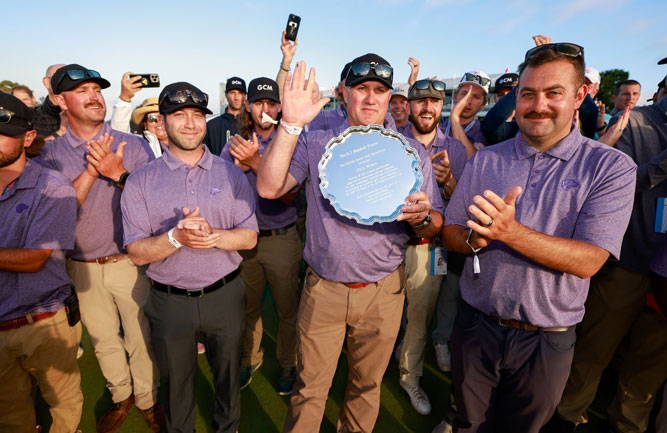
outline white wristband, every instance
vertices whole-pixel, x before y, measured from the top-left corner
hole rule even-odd
[[[288,125],[281,121],[281,125],[286,132],[291,135],[300,135],[303,129],[302,127]]]
[[[173,233],[176,228],[174,227],[168,231],[168,239],[171,244],[176,248],[178,249],[182,247],[183,246],[179,241],[174,238]]]

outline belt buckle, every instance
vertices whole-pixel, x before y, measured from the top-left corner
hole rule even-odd
[[[102,261],[106,258],[104,257],[100,257],[102,258],[97,258],[95,259],[95,263],[99,265],[106,264]]]
[[[506,327],[510,327],[504,323],[503,324],[503,319],[499,317],[498,316],[497,321],[500,326]]]
[[[196,298],[200,298],[204,296],[204,292],[202,288],[201,290],[193,291],[188,290],[186,294],[187,297]],[[197,292],[197,294],[192,293],[194,292]]]

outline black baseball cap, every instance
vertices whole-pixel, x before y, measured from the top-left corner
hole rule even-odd
[[[495,82],[494,89],[495,94],[499,89],[508,88],[513,88],[519,80],[519,75],[515,73],[507,73],[500,76]]]
[[[239,90],[244,93],[247,93],[246,88],[246,84],[244,80],[242,78],[234,76],[227,79],[226,85],[225,88],[225,92],[229,92],[231,90]]]
[[[660,65],[667,64],[667,57],[664,58],[659,61],[658,60],[658,65]]]
[[[159,96],[159,112],[164,115],[184,108],[190,107],[199,108],[206,114],[213,114],[207,107],[208,101],[208,95],[190,83],[184,82],[175,82],[164,87]]]
[[[393,70],[388,61],[376,54],[372,53],[368,53],[355,59],[350,62],[350,69],[347,74],[345,84],[347,87],[351,87],[363,82],[371,80],[380,82],[387,86],[389,89],[393,89]],[[370,63],[371,67],[366,74],[360,74],[356,73],[356,69],[360,67],[358,66]],[[379,73],[375,68],[375,65],[379,65],[387,67],[391,71],[387,74],[384,70],[387,68],[383,68],[383,71]]]
[[[352,64],[352,62],[348,62],[341,71],[340,80],[341,81],[345,80],[349,72],[349,70]]]
[[[268,99],[281,104],[278,85],[273,79],[263,77],[253,79],[249,84],[248,89],[248,102],[252,103],[262,99]]]
[[[0,134],[10,136],[15,136],[24,133],[25,131],[33,129],[33,122],[34,112],[19,99],[7,93],[0,92]]]
[[[110,87],[110,82],[100,76],[99,72],[92,70],[90,70],[78,64],[70,64],[57,69],[51,78],[51,86],[55,95],[72,89],[85,82],[91,81],[99,84],[102,89]]]

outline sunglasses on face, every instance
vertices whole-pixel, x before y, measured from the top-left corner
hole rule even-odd
[[[364,77],[369,75],[372,70],[375,76],[391,80],[393,76],[393,68],[388,65],[379,64],[375,63],[367,63],[357,63],[352,65],[348,73],[348,77],[351,74],[356,77]]]
[[[80,80],[86,78],[100,78],[101,76],[99,72],[92,70],[76,69],[72,69],[74,70],[69,70],[65,72],[65,74],[61,76],[56,84],[56,88],[61,83],[67,75],[71,80],[75,81]]]
[[[28,121],[19,117],[15,117],[17,115],[10,110],[3,108],[5,107],[0,107],[0,124],[9,124],[12,120],[14,118],[16,123],[17,119],[22,125],[29,127],[31,126],[31,122]]]
[[[570,43],[552,43],[550,44],[546,44],[535,47],[527,51],[525,55],[525,61],[534,56],[538,53],[545,50],[552,50],[558,53],[572,57],[576,57],[581,56],[583,60],[584,52],[584,48],[576,44]]]
[[[147,123],[157,123],[159,119],[159,114],[157,113],[150,113],[146,115],[146,119],[145,117]]]
[[[490,84],[490,78],[483,77],[479,75],[470,73],[464,73],[462,81],[461,79],[461,83],[466,82],[475,82],[479,84],[483,87],[485,87]]]
[[[185,90],[171,90],[166,93],[159,102],[161,105],[165,98],[168,98],[169,101],[174,104],[182,104],[186,102],[188,98],[191,98],[194,103],[207,105],[208,100],[208,96],[206,93],[196,90],[192,91],[192,90],[187,89]]]
[[[441,92],[445,92],[446,86],[444,82],[436,80],[423,79],[417,81],[412,85],[418,90],[427,90],[430,86],[435,90]]]

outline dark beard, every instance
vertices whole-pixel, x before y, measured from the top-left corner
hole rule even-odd
[[[21,141],[19,146],[16,152],[5,154],[7,153],[0,153],[0,168],[6,167],[12,164],[18,160],[22,155],[24,151],[24,146],[25,136]]]
[[[418,120],[418,116],[425,112],[423,112],[416,116],[411,113],[409,117],[412,124],[415,128],[419,134],[425,135],[431,133],[438,126],[441,117],[441,113],[434,116],[433,122],[431,126],[427,129],[422,128]]]

